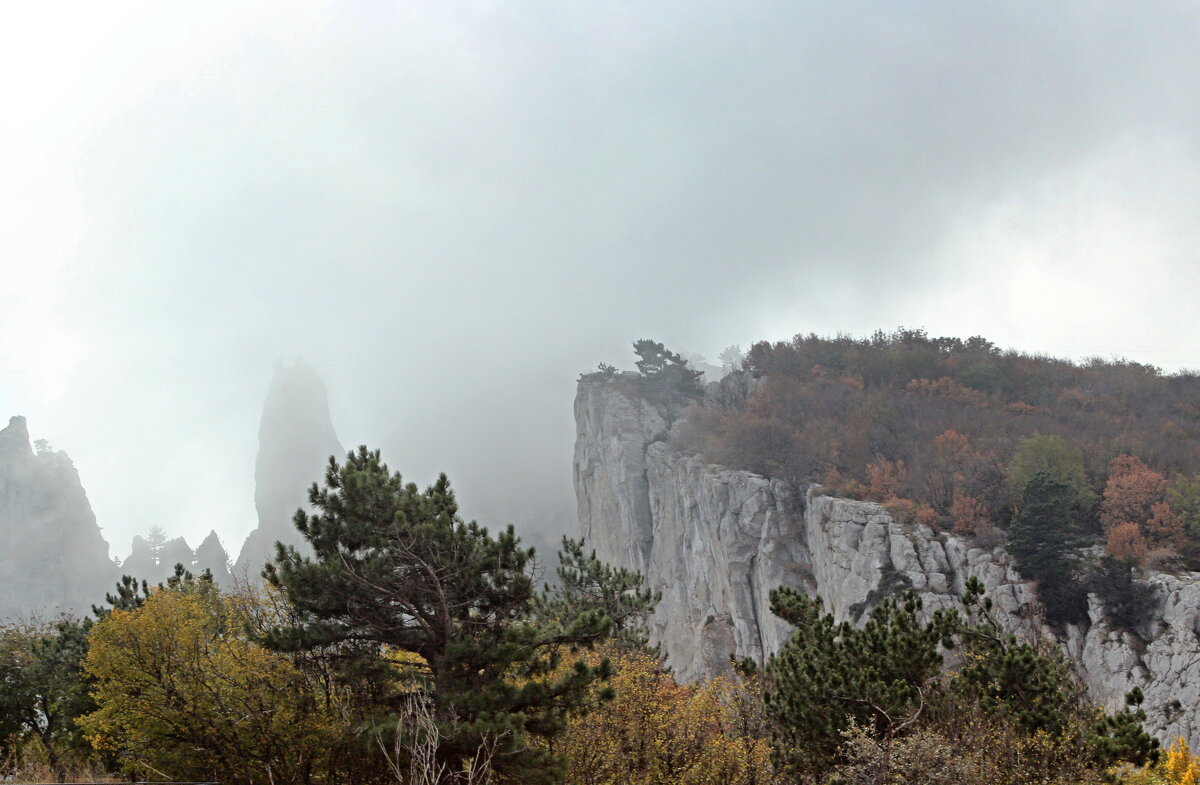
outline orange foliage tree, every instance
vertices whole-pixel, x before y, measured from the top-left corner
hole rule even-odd
[[[970,447],[967,437],[952,429],[948,429],[933,439],[933,450],[930,462],[924,473],[925,497],[931,505],[940,511],[947,511],[953,502],[956,487],[964,482],[963,473],[969,462]]]
[[[907,478],[907,472],[904,460],[892,461],[884,458],[880,458],[866,466],[866,470],[868,481],[866,493],[866,498],[871,501],[884,502],[900,495],[899,491]]]
[[[1165,477],[1145,464],[1141,459],[1130,455],[1119,455],[1110,462],[1110,473],[1104,492],[1100,510],[1100,520],[1106,530],[1127,522],[1144,523],[1152,517],[1154,504],[1162,502],[1167,486]]]
[[[1151,516],[1144,526],[1144,531],[1148,541],[1152,547],[1161,548],[1168,548],[1178,553],[1186,549],[1188,537],[1185,517],[1173,510],[1167,502],[1159,502],[1152,505],[1151,510]]]
[[[954,534],[982,535],[990,532],[993,529],[987,507],[975,497],[961,494],[956,496],[950,508],[950,516],[953,523],[953,529]]]
[[[1142,565],[1149,547],[1138,525],[1132,522],[1126,522],[1115,525],[1108,530],[1107,541],[1107,550],[1114,557]]]

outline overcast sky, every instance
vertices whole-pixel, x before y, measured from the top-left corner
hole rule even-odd
[[[131,536],[156,524],[195,543],[215,528],[234,556],[254,522],[253,465],[260,409],[275,361],[303,358],[325,378],[341,442],[382,447],[390,464],[421,484],[447,470],[468,513],[486,523],[574,517],[570,481],[574,377],[602,361],[631,366],[630,341],[647,336],[713,358],[726,346],[806,332],[862,334],[903,325],[1073,357],[1120,355],[1172,369],[1200,366],[1200,16],[1194,3],[734,2],[184,2],[111,0],[104,3],[24,3],[6,8],[0,47],[0,415],[25,414],[34,435],[73,456],[114,555],[126,555]]]

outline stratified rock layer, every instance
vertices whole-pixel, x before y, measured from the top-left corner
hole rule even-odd
[[[118,576],[73,462],[63,451],[33,450],[24,417],[12,417],[7,427],[0,431],[0,588],[0,619],[35,616],[49,617],[61,612],[86,613],[92,603],[101,603]]]
[[[878,504],[827,497],[812,489],[802,492],[749,472],[726,469],[672,451],[663,443],[669,425],[652,405],[621,393],[617,382],[582,380],[576,398],[575,482],[581,531],[603,560],[641,571],[664,598],[651,619],[652,632],[681,678],[694,678],[728,669],[730,655],[760,659],[781,647],[789,632],[767,609],[767,593],[778,585],[794,586],[819,596],[836,617],[855,621],[888,593],[911,587],[921,594],[927,608],[956,607],[967,577],[979,577],[994,602],[1001,622],[1026,635],[1052,635],[1037,615],[1034,589],[1022,580],[1003,547],[978,547],[966,540],[921,526],[898,523]],[[1112,627],[1097,596],[1090,599],[1090,624],[1069,628],[1057,637],[1095,701],[1118,709],[1127,690],[1139,685],[1145,693],[1149,729],[1166,742],[1180,735],[1200,745],[1200,574],[1150,576],[1159,600],[1154,614],[1134,633]]]

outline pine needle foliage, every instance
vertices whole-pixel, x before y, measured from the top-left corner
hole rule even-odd
[[[560,563],[556,571],[558,582],[556,587],[546,587],[544,595],[537,600],[538,615],[549,622],[556,623],[577,618],[587,612],[600,612],[611,624],[609,635],[621,648],[640,649],[649,646],[647,619],[661,599],[661,592],[642,587],[644,579],[640,572],[612,566],[597,558],[594,550],[585,551],[584,540],[564,537],[558,557]]]
[[[890,738],[916,721],[926,706],[928,695],[943,668],[941,649],[955,629],[956,614],[937,611],[926,624],[917,620],[922,601],[913,592],[883,601],[859,629],[824,612],[821,600],[784,586],[770,592],[771,611],[796,628],[789,642],[768,661],[766,669],[772,686],[766,696],[768,713],[775,725],[775,761],[779,767],[807,775],[828,767],[834,760],[845,729],[852,723],[872,728],[878,736]]]
[[[323,487],[313,484],[308,497],[316,513],[296,512],[294,524],[312,547],[311,558],[282,545],[263,575],[285,593],[297,612],[298,623],[269,632],[267,645],[283,650],[335,649],[342,655],[342,672],[362,683],[394,683],[398,659],[389,653],[408,652],[420,657],[408,662],[404,692],[377,695],[383,728],[412,694],[413,683],[430,706],[438,728],[437,760],[455,771],[464,767],[485,742],[495,746],[495,768],[500,775],[530,783],[555,782],[562,776],[560,761],[544,748],[529,744],[529,736],[550,736],[562,731],[569,713],[583,708],[588,687],[610,674],[607,661],[591,667],[581,660],[551,679],[564,651],[599,640],[611,625],[600,610],[589,610],[549,626],[536,618],[532,549],[522,548],[511,526],[494,536],[485,528],[459,518],[457,502],[445,474],[423,492],[388,469],[378,453],[364,447],[347,455],[343,465],[331,458]]]

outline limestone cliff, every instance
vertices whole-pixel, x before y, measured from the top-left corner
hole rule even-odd
[[[767,611],[767,595],[774,586],[791,585],[817,595],[838,618],[855,620],[886,594],[909,586],[922,594],[927,608],[955,606],[968,576],[980,577],[1007,626],[1031,634],[1051,634],[1036,615],[1033,588],[1021,580],[1003,547],[978,547],[972,542],[922,526],[897,523],[881,505],[822,496],[818,488],[800,489],[744,471],[726,469],[671,451],[664,443],[669,425],[652,405],[621,393],[619,382],[581,380],[576,399],[575,483],[581,531],[602,559],[644,572],[649,585],[663,592],[663,600],[651,620],[653,636],[662,643],[675,670],[686,679],[727,668],[730,653],[762,659],[786,641],[787,628]],[[1154,575],[1149,580],[1158,592],[1157,610],[1134,634],[1111,627],[1099,599],[1091,597],[1090,624],[1071,628],[1058,636],[1094,700],[1116,709],[1135,684],[1145,690],[1149,729],[1165,740],[1181,734],[1194,746],[1200,743],[1200,573],[1182,576]]]
[[[12,417],[7,427],[0,431],[0,587],[0,619],[33,615],[50,616],[60,612],[86,613],[93,602],[101,602],[118,576],[73,462],[64,452],[32,447],[24,417]]]
[[[321,481],[330,455],[343,458],[343,450],[334,432],[324,383],[312,369],[301,364],[277,368],[266,398],[259,430],[259,447],[255,469],[255,502],[259,526],[250,533],[242,547],[233,571],[235,577],[257,578],[266,562],[274,557],[276,540],[299,546],[301,539],[291,522],[296,509],[307,504],[307,492],[312,483]]]

